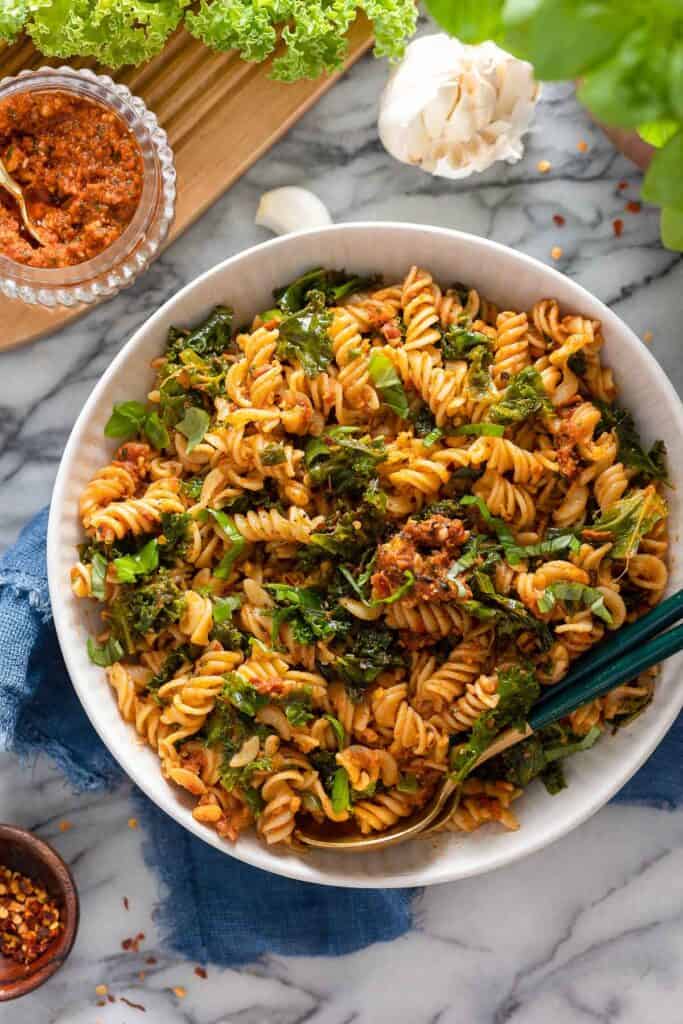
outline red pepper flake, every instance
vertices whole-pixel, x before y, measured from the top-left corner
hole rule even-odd
[[[141,1011],[142,1012],[146,1012],[146,1008],[143,1004],[136,1003],[130,1000],[125,997],[121,996],[120,1001],[130,1007]]]
[[[122,901],[123,903],[124,908],[128,911],[130,909],[128,897],[124,896]]]
[[[622,219],[617,218],[613,222],[613,227],[614,233],[616,237],[621,237],[623,230],[624,223]]]
[[[59,830],[62,832],[66,832],[73,828],[73,823],[67,820],[63,820],[59,822]]]
[[[108,1002],[112,1004],[116,1002],[116,998],[113,994],[108,994],[106,998]]]
[[[588,143],[582,139],[577,142],[577,148],[581,153],[585,153],[588,149]]]
[[[631,200],[626,203],[625,209],[629,212],[633,214],[637,214],[641,212],[642,206],[640,202]]]
[[[196,966],[194,969],[194,974],[203,979],[207,979],[207,972],[204,968],[200,966]]]
[[[139,953],[140,942],[145,939],[145,933],[139,932],[136,936],[127,938],[121,942],[121,946],[124,951],[131,951],[135,953]]]
[[[627,189],[628,187],[628,182],[623,180],[619,182],[618,186],[618,190],[623,191]]]
[[[559,227],[564,226],[566,222],[565,217],[559,214],[553,214],[553,222]]]
[[[149,965],[153,965],[157,964],[157,960],[154,956],[151,956],[147,957],[145,962]]]
[[[380,331],[389,342],[400,339],[401,335],[401,330],[393,323],[389,322],[382,325]]]
[[[43,888],[27,877],[0,864],[0,954],[20,964],[29,964],[45,952],[63,928],[59,908]]]

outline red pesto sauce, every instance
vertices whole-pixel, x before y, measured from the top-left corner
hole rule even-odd
[[[103,105],[67,91],[50,90],[10,96],[0,103],[0,154],[9,172],[22,187],[31,217],[48,243],[45,247],[28,240],[16,202],[4,189],[0,189],[0,253],[19,263],[38,268],[59,268],[77,265],[95,257],[119,238],[135,214],[143,188],[143,160],[137,140],[122,119]]]

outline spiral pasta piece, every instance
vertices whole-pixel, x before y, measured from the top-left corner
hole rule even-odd
[[[438,345],[441,339],[441,332],[439,327],[438,297],[431,274],[415,266],[411,270],[403,283],[402,298],[403,317],[406,328],[405,349],[409,351],[434,347]]]

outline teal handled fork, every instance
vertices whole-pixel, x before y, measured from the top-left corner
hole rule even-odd
[[[498,736],[477,761],[475,767],[616,687],[633,679],[641,673],[683,649],[683,623],[676,625],[683,617],[683,589],[662,602],[647,615],[615,632],[612,637],[581,658],[563,680],[554,686],[536,703],[523,727],[507,729]],[[330,835],[306,829],[297,830],[297,839],[309,846],[341,852],[366,852],[384,849],[437,829],[454,810],[460,795],[460,785],[447,777],[431,801],[414,816],[391,829],[374,836],[362,835],[356,832]]]

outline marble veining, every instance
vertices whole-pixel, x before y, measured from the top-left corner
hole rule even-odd
[[[1,1009],[5,1024],[270,1024],[371,1022],[375,1024],[589,1024],[678,1024],[683,1018],[683,886],[683,809],[612,804],[559,844],[489,876],[424,891],[416,900],[413,929],[401,938],[339,959],[268,957],[237,971],[206,966],[206,980],[194,972],[197,966],[163,950],[154,916],[159,882],[142,857],[143,833],[127,824],[135,809],[127,784],[108,794],[75,794],[45,760],[27,768],[5,754],[0,760],[0,819],[35,828],[71,860],[84,907],[80,934],[68,965],[36,994]],[[56,336],[0,357],[0,547],[11,542],[24,520],[48,501],[58,462],[74,418],[103,370],[138,325],[183,284],[221,259],[268,236],[252,222],[260,192],[275,185],[301,184],[320,194],[336,220],[387,218],[446,225],[494,238],[550,263],[553,246],[563,248],[557,266],[605,300],[641,336],[653,332],[652,350],[680,391],[683,387],[679,345],[683,260],[659,246],[656,210],[628,213],[624,203],[637,197],[638,177],[581,110],[568,86],[546,86],[524,159],[455,185],[428,177],[387,157],[376,137],[376,106],[386,67],[366,58],[132,287]],[[115,1000],[98,1007],[95,986],[106,983]],[[123,951],[121,941],[144,931],[139,952]],[[623,220],[622,237],[615,237],[614,220]],[[538,171],[539,160],[551,161],[549,173]],[[563,228],[552,222],[556,213],[566,218]]]

